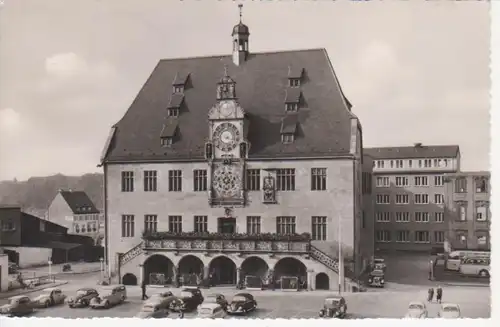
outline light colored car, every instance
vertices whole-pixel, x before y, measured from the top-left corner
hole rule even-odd
[[[406,315],[405,318],[415,318],[420,319],[427,318],[428,316],[428,312],[426,306],[423,302],[411,302],[408,307],[408,310]]]
[[[95,309],[102,308],[107,309],[115,305],[121,304],[125,301],[127,297],[126,288],[124,285],[117,285],[113,286],[108,286],[103,288],[101,292],[99,292],[99,296],[92,299],[90,303],[90,308]]]
[[[48,288],[44,290],[43,289],[42,294],[41,294],[33,299],[32,302],[38,307],[43,307],[47,308],[48,307],[57,305],[62,304],[65,302],[66,296],[62,291],[60,288]]]
[[[157,299],[149,300],[144,303],[142,308],[140,312],[134,317],[142,319],[155,318],[165,318],[169,316],[168,307],[167,306],[166,308],[164,303],[161,299],[155,298]]]
[[[178,297],[174,296],[172,292],[168,291],[167,292],[157,293],[150,295],[149,299],[145,301],[147,302],[160,301],[163,306],[167,306],[165,307],[168,308],[171,302],[177,298]]]
[[[447,318],[452,319],[461,318],[461,312],[460,307],[458,304],[446,303],[441,305],[440,312],[438,313],[438,317],[441,318]]]
[[[198,314],[198,318],[225,318],[227,314],[223,307],[220,304],[216,303],[203,303],[197,308]]]
[[[9,303],[4,305],[0,307],[0,313],[5,315],[12,316],[22,316],[30,314],[33,312],[35,307],[29,297],[24,295],[20,295],[9,298]]]

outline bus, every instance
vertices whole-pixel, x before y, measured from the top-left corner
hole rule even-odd
[[[461,262],[465,258],[490,258],[491,254],[489,251],[481,251],[462,250],[454,251],[448,254],[446,261],[446,270],[459,271]]]
[[[464,258],[461,263],[459,270],[462,275],[470,276],[489,277],[490,275],[490,258],[475,258]]]

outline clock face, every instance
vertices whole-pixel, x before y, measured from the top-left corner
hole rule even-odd
[[[221,116],[226,117],[230,116],[232,114],[233,110],[233,106],[229,103],[225,102],[226,103],[221,104],[220,108],[220,112]]]
[[[215,146],[220,150],[226,152],[233,150],[237,146],[240,141],[240,133],[238,129],[234,124],[230,123],[222,123],[216,127],[213,134],[213,138]]]
[[[236,197],[241,189],[241,175],[237,169],[233,166],[223,165],[225,166],[221,166],[214,171],[213,186],[219,197],[226,198]]]

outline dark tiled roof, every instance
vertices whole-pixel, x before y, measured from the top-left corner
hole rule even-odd
[[[290,87],[286,89],[286,92],[285,103],[299,103],[300,101],[301,93],[301,89],[297,87]]]
[[[72,210],[74,214],[94,214],[99,212],[91,200],[88,196],[84,191],[59,191]]]
[[[291,78],[296,78],[298,79],[302,78],[303,73],[304,69],[303,67],[289,67],[288,77]]]
[[[364,148],[363,152],[375,159],[402,159],[409,158],[407,159],[416,158],[455,158],[459,153],[459,145],[422,145],[420,146],[385,147],[375,148]]]
[[[182,94],[172,94],[168,105],[168,108],[180,108],[181,105],[184,100],[184,95]]]
[[[172,85],[177,86],[184,86],[186,83],[189,76],[189,73],[185,72],[180,72],[182,73],[177,72],[172,83]]]
[[[321,49],[250,54],[247,61],[239,66],[233,65],[232,56],[218,56],[160,60],[154,70],[121,120],[115,126],[117,130],[106,154],[105,161],[113,162],[180,160],[204,160],[204,145],[208,136],[208,111],[216,102],[216,85],[224,74],[224,67],[227,66],[228,73],[236,82],[236,93],[240,104],[245,111],[249,122],[248,140],[251,144],[249,158],[272,158],[349,155],[351,128],[350,120],[353,116],[347,108],[346,100],[340,88],[326,51]],[[280,132],[282,118],[286,115],[284,101],[288,84],[289,67],[303,67],[308,77],[307,81],[301,84],[302,96],[308,108],[299,108],[298,119],[301,129],[301,137],[296,139],[292,144],[282,144]],[[189,72],[190,87],[184,91],[184,109],[178,118],[179,138],[169,148],[161,147],[160,137],[167,112],[166,108],[170,100],[170,86],[178,72]]]
[[[170,117],[165,120],[165,123],[161,132],[161,137],[173,137],[178,127],[178,119],[173,117]]]
[[[282,121],[281,132],[283,134],[295,134],[297,128],[298,120],[298,115],[296,114],[289,114],[284,117]]]

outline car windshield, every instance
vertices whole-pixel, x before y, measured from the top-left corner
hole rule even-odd
[[[458,312],[458,308],[454,306],[447,306],[443,308],[443,311],[446,312]]]
[[[112,290],[105,289],[103,290],[100,292],[99,291],[99,296],[101,297],[105,296],[109,296],[112,295]]]
[[[409,307],[409,309],[414,310],[422,310],[423,308],[424,307],[420,304],[410,304]]]
[[[330,299],[326,299],[325,302],[325,304],[330,305],[337,305],[340,301],[339,299],[331,298]]]
[[[154,312],[154,309],[155,307],[151,305],[145,305],[143,306],[141,311],[144,312]]]
[[[217,297],[213,295],[210,295],[206,297],[204,302],[215,302],[217,301]]]
[[[243,301],[243,302],[247,300],[245,296],[238,295],[233,297],[233,301],[239,301],[237,302]]]
[[[191,297],[194,295],[191,292],[187,291],[181,291],[180,296],[181,297]]]
[[[199,314],[205,315],[209,315],[212,314],[212,309],[210,308],[202,308],[199,310]]]
[[[18,302],[17,299],[12,299],[9,301],[9,305],[10,303],[11,305],[17,303]]]
[[[77,296],[83,296],[87,294],[89,292],[86,290],[78,290],[76,293]]]
[[[374,276],[379,277],[380,277],[384,275],[383,271],[379,270],[374,270],[374,272],[373,270],[371,274]]]

